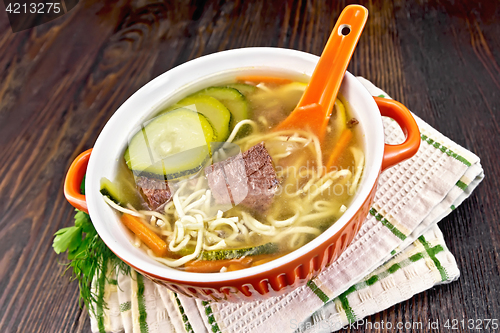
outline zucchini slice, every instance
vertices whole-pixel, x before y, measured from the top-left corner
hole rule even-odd
[[[134,135],[130,141],[124,156],[128,167],[136,174],[148,174],[157,175],[164,179],[173,179],[196,172],[202,168],[209,156],[209,143],[216,139],[214,131],[209,121],[204,115],[185,108],[180,108],[157,116],[143,125],[141,130]]]
[[[224,142],[229,135],[229,125],[231,118],[231,114],[227,107],[217,99],[207,95],[196,95],[198,94],[186,97],[167,110],[169,113],[171,109],[176,109],[180,107],[189,109],[197,112],[205,116],[212,126],[216,134],[216,138],[214,141]]]
[[[226,87],[209,87],[194,94],[193,97],[198,96],[209,96],[215,98],[227,107],[227,108],[231,113],[232,117],[230,127],[233,128],[235,124],[244,119],[248,119],[249,115],[249,106],[247,101],[245,97],[241,92],[234,88]]]
[[[100,189],[100,193],[105,196],[109,198],[110,200],[119,205],[124,205],[126,204],[126,200],[120,196],[120,192],[117,187],[115,183],[112,182],[108,179],[103,177],[101,180],[100,185],[101,185]]]
[[[237,89],[238,91],[246,97],[247,97],[252,94],[256,91],[257,87],[253,85],[242,83],[235,83],[231,84],[225,85],[227,86],[225,87]]]
[[[135,207],[139,207],[143,201],[138,193],[136,185],[134,179],[133,174],[129,174],[124,177],[122,176],[118,178],[113,182],[106,178],[105,177],[101,178],[100,185],[100,193],[108,198],[117,204],[124,207],[128,204],[130,204]],[[130,170],[125,170],[130,173]],[[122,167],[126,169],[126,166]]]
[[[240,258],[246,256],[254,256],[268,254],[273,254],[278,252],[279,246],[275,243],[270,243],[265,244],[253,247],[244,248],[236,249],[216,250],[208,251],[203,251],[200,255],[196,260],[218,260],[233,259]],[[194,249],[187,250],[182,249],[179,254],[186,255],[193,252]]]

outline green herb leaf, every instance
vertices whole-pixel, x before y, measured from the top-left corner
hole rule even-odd
[[[90,237],[86,236],[74,250],[68,251],[68,259],[70,260],[81,259],[86,257],[86,252],[91,239]]]
[[[82,211],[77,211],[76,215],[75,216],[75,227],[79,227],[83,230],[81,231],[88,233],[95,230],[88,214]]]
[[[75,217],[75,226],[60,229],[55,235],[53,246],[56,253],[67,252],[68,261],[66,271],[70,270],[72,274],[72,279],[78,281],[80,293],[80,299],[94,315],[97,304],[101,307],[106,307],[105,302],[92,290],[91,285],[93,279],[100,276],[106,271],[105,266],[109,270],[119,269],[123,274],[130,274],[130,267],[124,263],[106,246],[97,233],[87,213],[77,210]]]
[[[54,251],[59,254],[59,253],[67,251],[72,251],[76,249],[80,245],[82,238],[82,228],[76,227],[70,227],[61,229],[56,232],[53,244]]]

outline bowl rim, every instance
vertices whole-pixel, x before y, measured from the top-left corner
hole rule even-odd
[[[106,124],[96,140],[87,170],[86,193],[89,213],[96,230],[104,242],[117,256],[130,265],[145,273],[171,281],[178,281],[188,283],[201,282],[205,283],[230,281],[249,278],[263,274],[267,271],[287,264],[302,257],[327,241],[344,227],[362,207],[364,202],[376,184],[381,169],[384,146],[384,138],[382,120],[376,104],[371,95],[359,81],[350,73],[346,72],[344,82],[353,86],[372,111],[379,114],[374,116],[369,126],[374,129],[374,134],[369,139],[377,142],[372,165],[368,167],[365,160],[365,169],[363,177],[364,186],[357,191],[355,197],[346,211],[334,224],[310,242],[283,256],[261,265],[231,272],[217,273],[197,273],[182,271],[165,266],[161,269],[141,260],[125,247],[120,245],[102,224],[104,220],[96,200],[101,199],[99,189],[99,181],[95,179],[94,174],[99,166],[99,156],[106,145],[106,140],[113,137],[115,128],[133,107],[139,105],[141,100],[148,97],[150,91],[157,89],[163,85],[171,83],[193,69],[204,67],[211,63],[228,64],[230,60],[236,58],[261,59],[258,57],[280,57],[294,61],[306,62],[314,67],[320,57],[305,52],[289,49],[266,47],[250,47],[223,51],[200,57],[182,64],[154,78],[129,97],[117,110]],[[143,118],[151,112],[147,107],[144,111],[139,112]],[[196,78],[191,81],[208,76],[195,74]],[[253,66],[262,67],[270,67],[265,64]],[[177,89],[182,89],[183,87],[179,82]],[[233,70],[241,67],[227,67]],[[175,91],[166,95],[172,96]],[[134,245],[127,244],[131,249]]]

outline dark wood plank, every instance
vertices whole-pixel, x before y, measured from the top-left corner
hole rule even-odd
[[[62,196],[62,182],[69,164],[78,153],[91,147],[107,120],[126,99],[148,81],[167,70],[196,57],[227,49],[252,46],[271,46],[297,49],[319,55],[342,8],[353,1],[214,1],[169,2],[115,0],[106,2],[85,1],[60,18],[35,28],[12,34],[5,14],[0,14],[0,146],[3,153],[0,168],[0,332],[89,332],[90,328],[87,312],[79,308],[77,285],[62,274],[63,268],[51,247],[52,235],[57,229],[71,224],[73,210]],[[367,319],[371,322],[402,322],[462,319],[500,318],[499,292],[500,278],[499,238],[500,234],[499,184],[500,106],[500,3],[496,1],[419,0],[415,1],[361,1],[370,11],[369,20],[349,68],[352,73],[368,78],[443,133],[480,156],[487,177],[471,197],[440,223],[450,249],[456,257],[463,276],[456,282],[427,291]],[[381,329],[347,329],[346,332],[385,332]]]

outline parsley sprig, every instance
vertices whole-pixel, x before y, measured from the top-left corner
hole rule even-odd
[[[104,272],[118,268],[123,274],[129,274],[131,268],[118,258],[104,243],[97,233],[88,214],[82,211],[76,210],[74,226],[63,228],[57,231],[53,243],[54,251],[59,254],[67,251],[68,262],[64,264],[67,266],[65,272],[71,271],[71,280],[78,280],[80,294],[79,296],[80,306],[82,301],[91,312],[95,315],[95,304],[99,303],[99,298],[95,291],[91,288],[92,281],[97,278]],[[105,308],[106,304],[99,304]],[[107,264],[107,270],[103,268]]]

